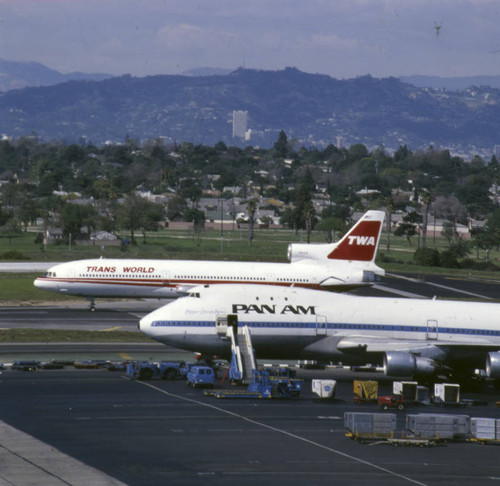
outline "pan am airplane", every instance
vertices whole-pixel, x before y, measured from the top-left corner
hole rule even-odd
[[[226,283],[251,284],[256,283],[283,286],[294,286],[326,290],[341,291],[372,284],[386,273],[374,263],[385,213],[369,210],[337,244],[289,244],[288,257],[291,263],[279,263],[219,261],[159,260],[102,259],[81,260],[58,264],[50,268],[45,274],[34,281],[34,285],[40,289],[69,295],[84,296],[91,300],[90,310],[95,310],[94,297],[174,298],[185,294],[188,289],[201,284]]]
[[[285,359],[310,359],[354,365],[373,363],[382,364],[386,376],[415,377],[446,374],[457,379],[470,379],[476,369],[486,369],[487,376],[500,380],[500,304],[487,303],[359,296],[288,287],[272,287],[260,285],[207,285],[191,289],[187,296],[165,305],[141,319],[139,329],[145,334],[162,343],[204,354],[226,356],[230,355],[230,345],[217,334],[218,323],[229,315],[237,316],[237,326],[248,326],[256,358]]]

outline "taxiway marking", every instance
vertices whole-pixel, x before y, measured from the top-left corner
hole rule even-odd
[[[224,409],[217,406],[206,403],[193,399],[174,394],[149,383],[141,381],[135,381],[135,383],[146,386],[167,396],[209,408],[234,417],[252,424],[281,434],[306,443],[367,466],[376,469],[389,475],[419,486],[427,486],[426,484],[395,472],[383,467],[362,459],[324,445],[306,438],[269,425],[233,412]],[[124,379],[130,379],[125,376]]]

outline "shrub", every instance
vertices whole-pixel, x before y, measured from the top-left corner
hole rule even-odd
[[[30,259],[25,256],[24,257],[23,253],[18,250],[7,250],[0,255],[1,260],[25,260]]]
[[[471,258],[467,258],[459,262],[462,269],[467,269],[481,271],[500,271],[500,267],[496,265],[490,261],[477,261]]]
[[[440,265],[441,267],[450,268],[460,268],[460,264],[459,264],[457,259],[452,250],[447,249],[440,253]]]
[[[420,248],[415,251],[414,256],[415,263],[418,265],[427,266],[440,266],[440,256],[438,250],[429,248]]]

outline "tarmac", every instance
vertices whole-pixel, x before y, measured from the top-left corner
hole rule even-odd
[[[219,400],[203,394],[203,390],[189,388],[183,380],[165,381],[161,380],[143,381],[131,380],[121,372],[102,370],[76,370],[67,366],[64,370],[42,370],[31,372],[4,370],[0,376],[0,471],[1,485],[106,485],[149,486],[153,485],[254,486],[257,482],[282,486],[311,484],[321,486],[335,484],[386,486],[413,484],[433,486],[483,484],[497,484],[500,479],[499,446],[465,443],[443,443],[436,447],[394,447],[383,444],[361,444],[346,437],[343,421],[345,411],[380,412],[376,404],[354,404],[352,379],[370,379],[379,381],[379,394],[391,393],[392,381],[376,373],[359,373],[340,368],[321,370],[298,370],[298,377],[304,378],[304,389],[299,398],[290,400],[252,399]],[[488,403],[465,409],[444,409],[433,406],[413,407],[397,414],[398,428],[404,428],[407,413],[456,413],[485,417],[499,417],[498,391],[489,386],[483,391],[465,395]],[[311,381],[313,377],[337,379],[336,401],[316,403],[312,400]]]
[[[102,472],[81,462],[38,440],[30,435],[10,426],[4,422],[0,422],[0,486],[20,485],[25,486],[65,486],[69,485],[80,486],[126,486],[124,483],[108,476]]]

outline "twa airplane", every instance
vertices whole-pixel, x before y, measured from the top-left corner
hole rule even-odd
[[[91,300],[91,310],[95,310],[94,297],[135,297],[172,298],[184,295],[189,288],[202,284],[215,283],[233,283],[246,284],[257,283],[282,286],[291,286],[340,291],[372,284],[386,273],[374,263],[385,214],[381,211],[368,211],[337,244],[289,244],[288,257],[291,263],[269,263],[214,261],[102,259],[74,261],[53,266],[42,276],[35,280],[34,285],[41,289],[69,295],[84,296]]]
[[[188,295],[160,308],[141,319],[139,327],[143,333],[162,343],[212,356],[230,356],[230,344],[216,333],[223,323],[235,321],[240,328],[247,326],[250,332],[252,345],[257,359],[309,359],[355,365],[377,363],[382,365],[386,376],[416,377],[442,374],[467,379],[479,368],[485,368],[487,376],[500,380],[500,304],[468,302],[358,296],[346,294],[320,292],[312,289],[273,287],[261,285],[207,285],[191,289]]]

